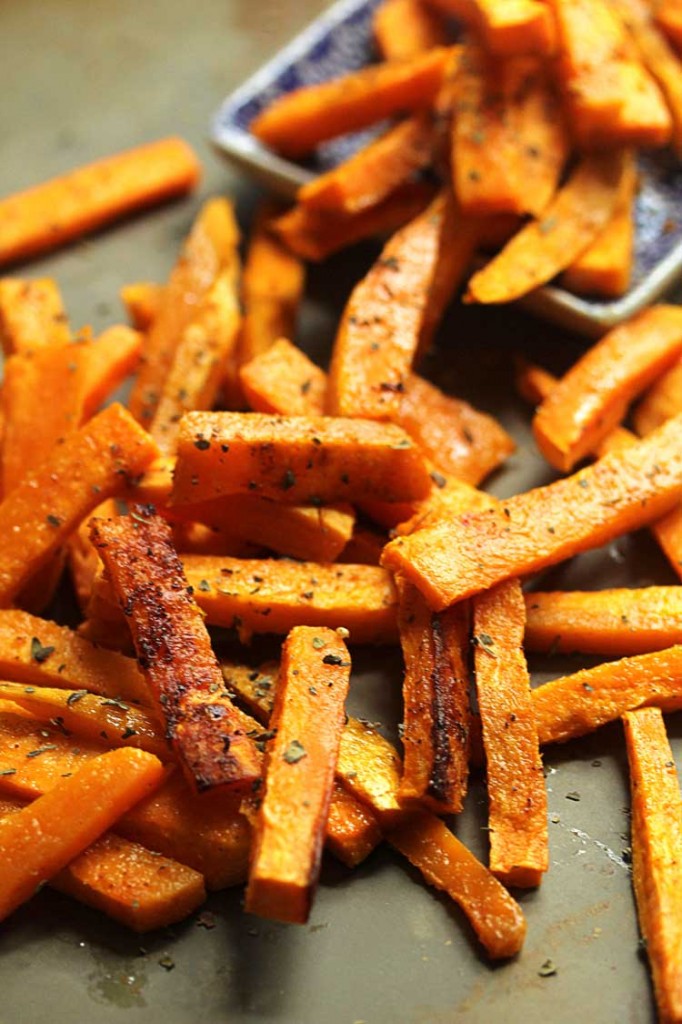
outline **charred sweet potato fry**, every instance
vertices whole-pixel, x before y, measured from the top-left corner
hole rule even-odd
[[[31,352],[45,345],[66,345],[71,339],[68,321],[59,289],[55,281],[50,278],[31,279],[5,278],[0,280],[0,342],[6,357],[21,352]]]
[[[533,421],[535,439],[542,453],[551,464],[563,472],[568,472],[597,446],[623,418],[630,401],[677,361],[682,351],[682,309],[669,305],[659,305],[647,309],[609,332],[579,359],[540,405]]]
[[[143,751],[128,749],[119,749],[105,754],[85,764],[70,778],[62,779],[47,793],[13,815],[0,819],[0,849],[3,859],[3,870],[0,882],[0,920],[4,918],[34,894],[40,883],[53,877],[104,833],[121,815],[156,788],[163,780],[163,767],[156,757]],[[73,806],[79,806],[78,815],[71,814]]]
[[[519,580],[509,580],[476,597],[473,604],[476,686],[485,753],[489,806],[490,870],[506,884],[527,887],[538,886],[549,865],[547,821],[547,798],[531,697],[530,682],[522,646],[525,621],[525,608]]]
[[[184,332],[195,316],[202,301],[210,290],[221,270],[236,266],[236,251],[239,235],[231,204],[225,199],[215,198],[204,204],[182,249],[180,256],[162,293],[162,301],[147,335],[141,364],[129,400],[129,407],[133,416],[148,427],[154,418],[163,387]]]
[[[294,923],[304,923],[308,918],[318,877],[341,732],[343,726],[351,663],[348,651],[341,637],[334,630],[297,627],[290,632],[283,646],[279,681],[269,726],[275,734],[266,749],[265,772],[265,792],[258,812],[245,906],[247,910],[267,917]]]
[[[106,498],[125,493],[128,481],[146,468],[158,452],[155,443],[120,405],[114,404],[96,416],[78,431],[70,436],[16,486],[0,505],[0,605],[8,606],[26,582],[43,567],[85,516]]]
[[[56,248],[131,212],[186,193],[196,185],[201,173],[197,158],[187,143],[178,138],[167,138],[114,155],[5,198],[0,203],[0,263],[14,262]]]
[[[462,516],[393,540],[384,550],[381,563],[402,573],[420,588],[433,608],[440,609],[513,576],[520,576],[536,571],[657,519],[672,507],[682,494],[682,459],[678,453],[682,423],[675,418],[634,446],[608,455],[574,475],[504,501],[497,509]]]
[[[335,136],[358,130],[397,113],[428,107],[439,89],[449,54],[448,48],[440,47],[419,55],[410,61],[395,61],[367,67],[331,81],[301,88],[285,94],[272,104],[251,123],[250,130],[263,143],[289,157],[298,158],[312,151],[317,145]]]
[[[429,477],[421,455],[408,436],[398,427],[359,419],[327,417],[278,417],[252,413],[190,413],[182,419],[178,441],[178,457],[174,473],[171,505],[191,504],[228,494],[249,493],[287,503],[329,503],[373,498],[390,501],[424,497],[429,489]]]
[[[680,950],[682,907],[682,800],[674,761],[660,710],[652,708],[625,713],[623,720],[630,773],[631,811],[632,876],[640,926],[645,943],[660,1020],[673,1023],[682,1019],[682,957]]]
[[[398,795],[402,801],[419,803],[439,813],[458,813],[462,810],[468,779],[470,709],[468,667],[468,609],[462,606],[444,613],[432,613],[415,587],[398,577],[397,583],[400,596],[399,627],[405,667],[403,686],[404,721],[403,728],[404,767]]]
[[[607,663],[552,681],[534,689],[532,693],[533,711],[537,725],[540,743],[563,742],[585,734],[619,717],[627,711],[646,705],[659,707],[664,711],[673,711],[682,708],[682,646],[674,646],[667,649]]]
[[[609,589],[591,592],[532,592],[525,595],[527,613],[525,646],[532,651],[581,652],[619,657],[647,653],[682,643],[682,596],[678,586],[628,589]]]
[[[169,525],[139,505],[134,507],[132,516],[92,521],[92,539],[109,574],[120,606],[126,609],[137,654],[159,713],[166,726],[167,738],[177,753],[190,782],[200,791],[221,787],[233,791],[247,789],[260,775],[260,757],[249,735],[250,723],[223,694],[216,694],[223,681],[200,610],[195,603],[173,545]]]

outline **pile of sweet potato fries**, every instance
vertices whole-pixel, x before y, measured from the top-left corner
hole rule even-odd
[[[229,200],[214,197],[202,206],[165,285],[133,283],[122,292],[133,325],[73,333],[53,279],[0,278],[0,337],[5,354],[0,464],[0,918],[48,883],[141,932],[178,921],[197,909],[209,891],[247,882],[246,909],[287,923],[307,921],[324,848],[353,868],[385,839],[461,907],[490,958],[512,957],[523,947],[526,919],[507,887],[537,887],[549,865],[542,749],[622,718],[632,781],[633,882],[662,1020],[682,1020],[682,801],[661,713],[682,708],[682,602],[679,586],[578,593],[523,592],[522,582],[547,567],[647,525],[677,574],[682,573],[682,307],[656,305],[606,334],[558,381],[539,366],[519,363],[516,385],[535,409],[533,425],[539,451],[563,477],[502,502],[478,488],[515,448],[502,425],[414,372],[481,241],[514,236],[469,283],[469,294],[480,301],[504,301],[560,272],[595,286],[594,265],[616,280],[635,179],[629,146],[668,141],[681,108],[662,104],[646,42],[659,31],[630,0],[588,4],[599,16],[601,52],[581,28],[586,0],[520,0],[509,24],[496,0],[423,6],[410,0],[386,0],[377,13],[376,34],[388,62],[339,85],[320,86],[275,104],[254,129],[283,152],[300,155],[332,135],[409,108],[416,111],[346,165],[306,186],[289,214],[264,203],[241,261],[239,229]],[[130,210],[191,189],[198,179],[197,159],[180,140],[162,140],[0,202],[0,260],[8,263],[67,240]],[[304,287],[304,263],[372,230],[399,225],[347,301],[326,373],[290,341]],[[354,648],[358,644],[399,644],[404,657],[402,754],[371,725],[345,715]],[[470,767],[485,766],[489,800],[489,863],[483,865],[442,821],[464,807]],[[619,658],[531,690],[524,652],[551,648]],[[278,663],[220,662],[211,643],[210,626],[230,627],[244,646],[258,633],[284,638]],[[59,624],[46,613],[66,569],[83,615],[76,630]],[[471,21],[476,41],[444,48],[442,8]],[[409,179],[429,163],[441,170],[443,185],[424,209],[426,187]],[[127,408],[107,397],[134,373]],[[559,184],[573,146],[582,152],[565,185]],[[566,124],[558,116],[554,89],[564,89]],[[674,4],[661,3],[655,15],[662,30]],[[590,152],[608,126],[608,151]]]

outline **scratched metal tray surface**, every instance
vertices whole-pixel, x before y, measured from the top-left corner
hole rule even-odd
[[[379,849],[354,873],[328,859],[309,926],[289,928],[243,915],[239,890],[216,895],[209,901],[216,927],[202,927],[196,916],[174,929],[139,938],[62,896],[45,891],[0,927],[0,1024],[325,1024],[486,1024],[498,1020],[567,1024],[583,1019],[595,1024],[650,1024],[655,1021],[646,966],[640,959],[628,864],[628,789],[621,731],[613,725],[591,738],[546,752],[550,813],[551,869],[540,890],[520,896],[529,923],[526,945],[518,960],[492,968],[482,957],[463,916],[388,850]],[[12,89],[0,91],[0,123],[3,129],[0,195],[123,146],[177,130],[197,146],[207,168],[200,196],[129,222],[16,272],[56,276],[76,326],[91,322],[97,331],[123,315],[116,296],[119,285],[134,280],[163,280],[202,198],[221,189],[237,197],[241,222],[247,223],[256,196],[251,186],[214,157],[203,133],[207,111],[320,10],[316,3],[288,0],[262,5],[226,0],[196,0],[190,11],[182,0],[118,0],[26,0],[1,6],[0,61]],[[515,310],[453,309],[423,370],[445,388],[500,416],[519,442],[518,451],[490,484],[502,496],[551,479],[531,444],[526,407],[511,393],[512,355],[519,350],[559,371],[574,359],[583,342]],[[542,587],[595,588],[674,581],[646,532],[579,558],[543,577]],[[370,248],[312,270],[298,339],[317,360],[326,358],[342,303],[372,257]],[[394,650],[356,651],[350,708],[394,733],[400,716],[401,665]],[[463,815],[452,827],[483,858],[486,854],[486,791],[476,778]],[[534,657],[531,663],[536,684],[586,663],[576,658]],[[669,718],[675,753],[682,762],[680,720]],[[55,613],[67,619],[73,609],[65,592]],[[545,978],[539,972],[548,958],[557,972]]]
[[[338,0],[226,98],[212,119],[211,136],[218,149],[242,168],[285,196],[293,196],[298,187],[352,155],[379,131],[375,128],[324,143],[307,161],[295,162],[281,157],[261,144],[249,131],[250,122],[274,100],[299,87],[325,81],[365,66],[377,58],[372,38],[372,16],[380,0]],[[522,300],[522,304],[540,316],[585,334],[599,336],[606,328],[630,316],[656,299],[682,274],[682,166],[670,155],[658,153],[640,158],[640,184],[635,213],[636,235],[633,280],[627,295],[612,301],[574,295],[555,284],[545,287]]]

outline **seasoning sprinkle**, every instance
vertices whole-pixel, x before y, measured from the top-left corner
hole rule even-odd
[[[306,756],[306,751],[302,744],[297,740],[293,740],[288,745],[282,756],[284,761],[289,764],[294,764],[298,762]]]
[[[33,637],[31,640],[30,653],[33,660],[40,664],[46,661],[49,656],[54,652],[55,648],[54,646],[43,646],[37,637]]]

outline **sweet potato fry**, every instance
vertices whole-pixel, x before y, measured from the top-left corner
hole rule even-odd
[[[15,609],[0,610],[0,675],[4,679],[18,681],[30,687],[45,687],[84,691],[109,699],[146,705],[150,700],[144,677],[133,659],[97,647],[83,639],[68,628]]]
[[[146,750],[165,762],[174,759],[157,718],[150,710],[129,705],[117,698],[100,697],[80,690],[71,691],[46,687],[30,687],[20,683],[0,682],[0,698],[8,700],[25,709],[38,720],[54,724],[66,735],[73,734],[97,742],[102,739],[107,747],[129,746]]]
[[[372,29],[375,42],[382,59],[387,61],[410,60],[436,47],[446,45],[449,40],[449,33],[444,19],[438,11],[430,8],[420,0],[382,0],[373,16]]]
[[[198,800],[180,773],[174,772],[155,793],[132,809],[117,822],[115,831],[130,840],[190,866],[204,875],[209,888],[218,889],[241,883],[246,877],[251,828],[239,811],[241,797],[205,794]],[[48,791],[63,777],[106,750],[102,744],[81,739],[77,746],[57,728],[17,714],[2,712],[0,716],[0,793],[23,799],[33,799]]]
[[[433,127],[431,114],[422,112],[398,123],[378,139],[362,149],[341,164],[302,187],[297,194],[297,201],[308,209],[351,215],[381,202],[397,188],[410,180],[412,176],[430,163],[433,153]]]
[[[444,476],[438,472],[432,472],[434,483],[430,495],[424,500],[411,506],[399,506],[405,511],[398,523],[385,523],[394,526],[393,532],[395,536],[405,536],[422,529],[466,512],[487,510],[496,507],[496,499],[456,477]],[[378,511],[382,516],[382,509],[372,508],[365,506],[365,510],[376,516]],[[384,505],[384,509],[392,507]]]
[[[199,608],[194,601],[172,542],[170,527],[142,506],[134,506],[130,516],[109,520],[93,520],[91,537],[110,576],[120,606],[125,608],[137,654],[161,719],[166,722],[166,735],[175,750],[189,780],[200,791],[219,788],[241,792],[260,776],[260,757],[249,735],[250,721],[232,705],[230,699],[215,693],[223,682]]]
[[[32,353],[22,353],[11,357],[6,361],[2,401],[5,423],[2,444],[3,491],[8,494],[20,481],[26,472],[32,470],[47,457],[53,447],[76,429],[97,410],[109,393],[117,388],[134,369],[138,359],[142,340],[138,333],[125,326],[114,326],[106,331],[95,341],[87,340],[64,345],[46,345]],[[51,400],[42,403],[40,415],[36,415],[36,397],[43,398],[49,395]]]
[[[265,792],[258,814],[245,904],[247,911],[291,923],[305,923],[308,918],[319,873],[323,845],[350,676],[350,655],[341,637],[334,630],[299,627],[292,630],[283,646],[279,681],[269,727],[276,734],[266,749]],[[301,803],[300,793],[305,793],[306,799]]]
[[[7,606],[26,582],[45,565],[83,518],[107,497],[125,493],[128,480],[143,470],[157,454],[156,444],[120,405],[114,403],[71,436],[33,471],[26,474],[22,481],[0,505],[0,605]]]
[[[347,866],[352,867],[362,862],[378,844],[382,837],[381,829],[373,812],[351,794],[338,778],[334,783],[329,809],[326,836],[326,847]],[[266,663],[257,670],[230,662],[221,662],[221,668],[227,690],[232,694],[263,724],[268,724],[274,703],[280,666],[276,663]]]
[[[507,885],[530,887],[538,886],[549,865],[547,821],[547,799],[527,668],[522,648],[525,620],[525,608],[519,580],[509,580],[478,596],[473,603],[476,685],[485,753],[489,806],[490,870]]]
[[[513,301],[550,280],[567,267],[593,242],[612,216],[627,166],[627,157],[624,151],[613,152],[585,157],[578,165],[567,182],[557,193],[543,214],[542,219],[533,221],[521,229],[496,256],[469,280],[467,300],[482,303],[496,303]]]
[[[651,970],[659,1019],[670,1023],[682,1020],[682,958],[680,952],[680,922],[682,914],[682,801],[674,759],[659,709],[649,708],[626,713],[623,720],[630,773],[631,801],[631,835],[634,889],[640,925]]]
[[[405,666],[403,685],[404,720],[403,733],[404,763],[398,798],[407,803],[417,802],[439,813],[459,813],[462,809],[468,781],[469,741],[468,610],[463,606],[444,613],[432,613],[415,587],[398,577],[397,582],[400,599],[399,628]]]
[[[65,345],[71,341],[68,320],[56,282],[52,278],[29,279],[5,278],[0,280],[0,342],[6,357],[22,352],[31,352],[45,345]]]
[[[453,122],[451,163],[454,189],[462,211],[467,215],[526,214],[541,215],[555,194],[568,153],[569,141],[548,75],[539,62],[524,57],[500,62],[474,44],[468,44],[462,56],[455,83],[457,98]]]
[[[614,146],[658,146],[667,144],[671,131],[671,118],[660,90],[654,80],[641,63],[635,47],[613,7],[603,0],[554,0],[553,5],[559,37],[558,73],[573,134],[580,147],[604,149]]]
[[[171,505],[191,504],[228,494],[249,493],[290,504],[353,501],[369,498],[392,501],[424,497],[429,489],[429,477],[420,453],[403,431],[393,425],[358,419],[323,417],[274,417],[253,413],[190,413],[183,418],[178,439],[178,456],[174,474]]]
[[[660,0],[654,11],[654,18],[656,22],[678,52],[682,50],[682,5],[679,0]]]
[[[158,314],[164,299],[164,286],[150,282],[136,282],[129,285],[123,286],[120,291],[121,300],[127,311],[130,320],[134,328],[142,332],[147,332]]]
[[[362,416],[373,419],[392,419],[397,411],[402,393],[421,340],[437,261],[445,240],[455,237],[456,206],[448,190],[443,190],[426,210],[394,235],[385,246],[380,257],[353,291],[344,311],[334,346],[328,381],[327,410],[333,415]]]
[[[525,0],[512,4],[501,2],[497,0],[428,0],[429,4],[442,11],[459,18],[481,35],[487,50],[498,56],[512,56],[522,54],[550,55],[555,46],[555,27],[550,6],[536,0]]]
[[[62,176],[7,197],[0,202],[0,263],[14,262],[56,248],[134,211],[186,193],[196,185],[200,175],[200,169],[196,156],[187,144],[179,138],[168,138],[137,147],[79,168]]]
[[[645,436],[668,420],[682,411],[682,361],[678,361],[667,372],[662,374],[650,387],[634,411],[633,420],[636,431],[641,436]]]
[[[254,634],[285,634],[296,625],[344,627],[350,631],[353,643],[393,643],[397,636],[397,596],[390,574],[378,567],[362,565],[334,565],[267,559],[242,560],[225,557],[186,555],[183,560],[184,570],[197,602],[209,624],[236,628],[244,641]],[[120,615],[108,582],[99,577],[94,587],[92,609],[99,617],[117,620]]]
[[[326,211],[315,211],[301,205],[296,206],[272,223],[272,229],[291,251],[303,259],[318,262],[347,247],[374,236],[392,233],[421,213],[434,196],[434,187],[426,182],[413,182],[398,188],[378,204],[353,215],[331,215]]]
[[[611,218],[592,244],[564,272],[561,279],[563,286],[571,291],[608,298],[616,298],[626,293],[630,285],[633,270],[635,233],[634,208],[637,185],[637,171],[633,153],[627,159],[627,170],[622,180],[621,189]]]
[[[270,500],[245,494],[229,496],[197,504],[176,507],[169,512],[172,521],[183,515],[196,522],[208,525],[222,537],[230,538],[238,544],[244,540],[287,556],[305,561],[334,562],[351,538],[356,517],[350,505],[327,506],[323,508],[304,505],[278,505]]]
[[[272,233],[269,225],[281,209],[272,203],[264,203],[257,212],[249,243],[242,281],[242,296],[244,307],[244,318],[238,353],[239,367],[266,352],[277,339],[294,337],[296,320],[305,282],[305,269],[299,258]]]
[[[178,862],[151,852],[144,847],[108,832],[80,854],[50,881],[50,886],[102,912],[135,931],[140,933],[171,925],[184,919],[206,899],[203,877],[200,873]],[[25,801],[0,799],[0,818],[16,813],[25,806]]]
[[[389,830],[389,841],[421,871],[426,881],[446,891],[464,910],[481,942],[492,957],[513,955],[523,942],[525,923],[520,909],[504,888],[445,827],[436,817],[426,812],[416,815],[406,810],[398,799],[401,771],[401,762],[396,750],[372,725],[349,717],[342,732],[336,774],[354,795],[368,805],[384,828]],[[248,698],[249,693],[258,704],[270,701],[270,690],[258,690],[257,682],[250,688],[241,672],[236,681],[236,691]],[[453,872],[450,864],[456,864],[457,870]]]
[[[525,595],[527,614],[525,646],[534,651],[581,652],[616,657],[641,654],[666,648],[682,642],[682,597],[678,586],[629,589],[610,589],[591,592],[532,592]]]
[[[674,418],[647,438],[628,449],[610,454],[574,475],[504,501],[498,509],[465,515],[393,540],[384,550],[381,564],[403,573],[423,591],[430,605],[437,610],[513,576],[521,576],[556,563],[583,550],[596,547],[621,534],[657,519],[673,506],[682,493],[682,459],[678,448],[682,422]]]
[[[4,918],[34,894],[40,883],[53,877],[105,832],[121,815],[156,788],[163,779],[163,766],[153,755],[133,749],[119,749],[105,754],[82,766],[72,778],[62,779],[53,789],[19,812],[0,820],[0,851],[3,867],[0,883],[0,920]],[[80,809],[76,816],[70,813],[75,805]]]
[[[241,321],[233,269],[226,269],[218,275],[191,323],[187,325],[178,344],[168,371],[149,430],[164,454],[171,454],[175,450],[180,420],[183,414],[192,410],[211,409],[216,400],[228,361],[236,351]]]
[[[533,711],[537,725],[540,743],[563,742],[583,735],[619,717],[628,711],[643,706],[655,706],[666,712],[682,709],[682,646],[674,646],[663,650],[610,662],[557,679],[536,688],[532,692]]]
[[[525,937],[526,923],[521,909],[503,886],[448,829],[441,819],[423,812],[408,817],[387,835],[388,841],[416,867],[430,884],[446,892],[461,908],[467,917],[477,937],[492,959],[505,959],[520,952]]]
[[[610,331],[596,344],[589,349],[567,373],[538,408],[533,423],[535,439],[543,455],[557,469],[567,473],[589,453],[595,451],[598,445],[622,419],[630,402],[662,373],[677,361],[682,351],[682,309],[675,306],[653,306]]]
[[[340,78],[295,90],[280,97],[251,123],[250,130],[264,144],[289,157],[298,158],[309,153],[319,144],[333,137],[364,128],[394,114],[428,107],[439,89],[449,54],[448,47],[438,47],[407,61],[397,61],[363,68]]]
[[[85,614],[90,598],[92,587],[101,566],[101,561],[97,552],[90,541],[88,521],[83,521],[67,542],[67,560],[72,583],[81,612]],[[113,517],[119,514],[118,502],[114,499],[109,499],[96,507],[93,513],[94,517],[103,518]]]
[[[302,351],[285,338],[281,338],[240,367],[239,375],[241,386],[248,404],[254,411],[269,414],[320,416],[324,414],[327,380],[325,372],[314,364]]]
[[[439,469],[473,485],[478,484],[504,461],[514,450],[514,441],[496,420],[459,399],[451,397],[423,378],[413,374],[407,380],[395,422],[405,430]]]
[[[129,408],[134,417],[147,426],[152,422],[166,378],[170,370],[176,350],[184,333],[221,270],[236,267],[236,248],[240,237],[231,205],[226,199],[215,198],[204,204],[183,247],[179,258],[163,291],[160,307],[147,335],[142,361],[129,400]]]

